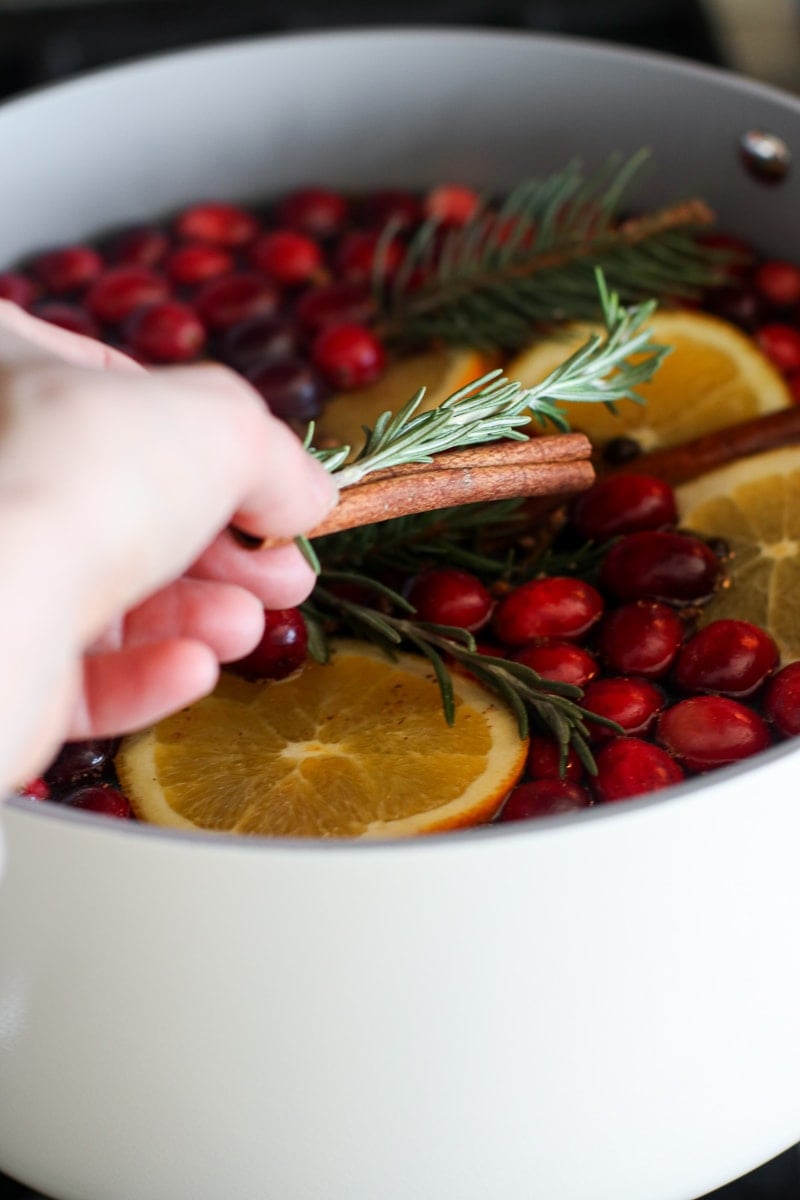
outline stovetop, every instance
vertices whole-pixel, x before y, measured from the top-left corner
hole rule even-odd
[[[695,1200],[797,1200],[800,1196],[800,1148],[795,1147],[740,1179]],[[7,1200],[52,1200],[43,1195],[0,1174],[0,1185]]]

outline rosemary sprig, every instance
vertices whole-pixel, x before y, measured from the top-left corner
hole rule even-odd
[[[569,426],[557,403],[564,401],[601,402],[611,407],[624,398],[642,402],[636,388],[651,378],[669,348],[654,342],[646,325],[656,306],[652,300],[627,308],[622,305],[618,294],[608,290],[602,272],[595,273],[595,284],[607,332],[591,335],[581,347],[538,384],[528,387],[505,378],[498,368],[452,394],[438,408],[418,412],[426,390],[422,388],[395,414],[386,411],[379,417],[357,456],[349,462],[350,446],[314,450],[312,425],[305,443],[343,487],[355,485],[373,470],[413,463],[428,463],[439,452],[507,439],[527,440],[523,429],[533,417],[541,423],[549,422],[564,431]]]
[[[439,685],[446,719],[451,725],[455,717],[454,690],[449,668],[443,656],[455,660],[500,698],[515,715],[521,737],[527,737],[531,721],[555,740],[559,747],[563,769],[569,748],[573,749],[589,772],[596,773],[585,720],[600,721],[618,732],[618,726],[580,707],[581,690],[571,685],[545,680],[536,672],[523,664],[478,653],[473,636],[465,630],[415,620],[413,605],[385,585],[353,572],[327,572],[302,610],[310,629],[309,650],[320,661],[327,661],[329,652],[325,630],[326,618],[333,617],[353,633],[377,645],[391,657],[404,642],[430,660]],[[386,601],[405,615],[401,616],[350,599],[325,587],[325,582],[353,584],[376,593],[379,602]]]
[[[567,320],[594,319],[599,313],[593,272],[599,268],[626,304],[650,297],[693,298],[705,287],[720,281],[722,264],[719,252],[700,244],[695,234],[712,216],[701,202],[686,202],[637,220],[619,221],[619,207],[650,153],[645,149],[625,160],[615,155],[595,174],[587,176],[577,161],[547,179],[527,181],[515,188],[497,210],[482,209],[465,227],[444,234],[436,221],[426,222],[409,243],[402,268],[390,276],[379,253],[373,280],[379,313],[379,324],[385,336],[401,344],[429,344],[432,339],[484,348],[515,350],[530,344],[534,330]],[[386,230],[386,245],[397,232]]]

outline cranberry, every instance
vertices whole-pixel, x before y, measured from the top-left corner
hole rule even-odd
[[[296,190],[284,197],[278,205],[276,213],[279,223],[316,237],[326,238],[335,235],[343,226],[348,216],[349,208],[347,201],[339,193],[319,187],[310,187]]]
[[[755,271],[753,283],[759,294],[774,308],[788,308],[800,303],[800,267],[792,263],[781,260],[771,260],[761,264]]]
[[[732,763],[767,748],[771,742],[768,726],[757,713],[734,699],[713,695],[702,695],[683,700],[665,711],[658,720],[657,739],[690,770],[702,771]]]
[[[655,529],[676,522],[677,514],[674,492],[668,484],[654,476],[626,473],[602,479],[577,498],[572,509],[572,519],[580,536],[588,540],[607,540],[622,534]]]
[[[572,642],[553,638],[539,638],[525,645],[511,656],[512,660],[529,667],[546,680],[564,683],[582,688],[598,674],[598,666],[596,660],[589,652]]]
[[[300,340],[297,329],[285,319],[272,316],[259,316],[233,326],[226,330],[221,340],[220,353],[223,360],[241,372],[246,373],[262,365],[293,356],[299,348]]]
[[[754,253],[751,245],[736,235],[715,231],[700,235],[698,242],[714,250],[721,252],[725,259],[723,270],[725,274],[733,278],[748,275],[754,259]]]
[[[651,743],[635,737],[617,737],[600,748],[596,756],[597,775],[594,780],[594,789],[598,799],[604,802],[616,802],[661,789],[678,783],[685,777],[682,769],[666,751]]]
[[[126,341],[134,352],[146,360],[158,363],[176,363],[189,361],[197,357],[205,342],[206,334],[204,327],[192,309],[188,306],[175,301],[167,301],[141,310],[132,317],[125,330]]]
[[[60,295],[84,289],[99,276],[103,268],[103,260],[96,250],[88,246],[76,245],[56,249],[37,256],[31,264],[31,270],[52,295]]]
[[[390,275],[397,271],[403,260],[404,250],[400,241],[396,239],[388,241],[379,234],[366,231],[354,231],[344,237],[339,246],[336,255],[336,262],[338,273],[344,279],[354,281],[370,281],[379,267],[382,275]]]
[[[569,780],[545,778],[522,784],[514,788],[503,807],[498,818],[500,822],[524,820],[536,817],[561,814],[581,810],[590,806],[591,800],[588,792],[578,784]]]
[[[148,268],[123,265],[108,269],[93,285],[86,298],[87,308],[96,319],[107,324],[119,324],[139,308],[168,299],[170,289],[166,279]]]
[[[789,388],[794,404],[800,404],[800,371],[789,379]]]
[[[647,731],[658,713],[663,708],[665,700],[664,694],[660,688],[648,680],[639,678],[623,676],[596,680],[588,684],[581,701],[581,706],[590,712],[615,722],[628,734],[641,734]],[[587,721],[587,727],[594,741],[601,741],[613,735],[613,731],[607,726],[594,722]]]
[[[80,787],[64,796],[63,802],[69,806],[82,809],[86,811],[119,819],[129,819],[132,815],[130,803],[124,795],[116,789],[108,786],[97,785]]]
[[[636,601],[619,607],[607,614],[600,627],[598,637],[598,650],[601,657],[610,669],[624,675],[633,674],[657,679],[668,671],[681,645],[684,635],[684,624],[676,612],[665,604],[651,601]]]
[[[233,270],[235,264],[232,256],[227,250],[211,244],[195,243],[178,246],[169,254],[164,265],[165,271],[175,283],[187,286],[196,285],[229,273]]]
[[[749,332],[753,331],[763,321],[765,308],[762,298],[753,289],[739,285],[719,288],[710,293],[707,306],[711,312]]]
[[[412,581],[406,597],[416,610],[417,620],[461,628],[474,632],[482,628],[490,618],[494,605],[492,597],[479,579],[469,572],[452,567],[436,567],[422,573]]]
[[[611,547],[602,564],[600,577],[602,586],[621,600],[659,599],[678,603],[697,601],[712,594],[720,571],[720,560],[702,540],[691,535],[665,531],[642,531],[624,536]]]
[[[18,794],[25,797],[38,800],[46,800],[50,798],[51,792],[50,788],[46,780],[40,776],[29,781],[18,789]]]
[[[686,690],[719,692],[733,697],[745,697],[754,692],[774,670],[779,660],[778,647],[770,635],[756,625],[740,620],[722,619],[713,621],[693,635],[680,650],[675,666],[674,679],[678,686]]]
[[[245,657],[232,664],[230,669],[247,678],[282,679],[296,671],[302,666],[306,658],[308,640],[305,622],[299,608],[278,610],[266,610],[264,632],[258,646]]]
[[[628,436],[618,436],[605,443],[602,452],[604,461],[610,466],[624,466],[642,455],[642,447],[636,439]]]
[[[369,322],[374,314],[374,299],[368,287],[361,283],[346,282],[326,285],[309,291],[299,298],[296,309],[297,318],[303,326],[313,333],[336,324],[364,324]]]
[[[603,609],[603,600],[598,591],[589,584],[571,577],[546,577],[525,582],[508,594],[498,605],[493,622],[494,631],[499,640],[509,646],[521,646],[537,637],[580,638],[599,618]]]
[[[784,323],[775,322],[770,324],[762,325],[756,331],[756,341],[767,356],[782,373],[789,374],[800,370],[800,332],[792,326]]]
[[[279,229],[264,234],[256,240],[250,250],[250,261],[254,267],[280,284],[292,286],[312,281],[320,276],[324,263],[323,253],[318,243],[307,235],[291,229]]]
[[[99,776],[105,770],[116,747],[116,743],[108,740],[85,740],[87,741],[65,743],[45,774],[48,783],[52,786],[63,787],[75,784],[87,778]]]
[[[0,273],[0,299],[10,300],[23,308],[28,308],[34,301],[38,293],[38,289],[34,283],[24,275],[13,272]]]
[[[425,215],[444,224],[454,226],[462,226],[475,216],[480,207],[480,197],[473,189],[460,185],[443,184],[434,188],[426,195],[423,204]]]
[[[800,734],[800,662],[794,662],[782,668],[770,681],[766,690],[763,703],[765,713],[782,735],[788,737]]]
[[[551,737],[533,736],[530,740],[526,766],[527,772],[535,779],[562,779],[562,760],[560,747]],[[567,751],[563,766],[563,778],[576,782],[582,778],[584,772],[581,762],[574,750],[570,747]]]
[[[225,330],[257,316],[273,316],[278,306],[278,295],[273,285],[257,273],[239,273],[222,277],[205,284],[194,297],[194,304],[201,319],[207,326],[215,330]]]
[[[365,325],[343,324],[324,329],[318,333],[311,347],[311,357],[314,364],[322,373],[333,388],[349,390],[368,385],[380,377],[386,366],[386,353],[379,339]]]
[[[259,366],[248,373],[248,379],[265,400],[274,414],[284,420],[306,422],[320,416],[328,391],[326,383],[310,364],[295,358],[287,358]]]
[[[179,237],[188,241],[197,241],[210,243],[230,248],[242,246],[253,239],[258,231],[258,222],[252,214],[235,205],[217,202],[198,205],[185,210],[175,221],[175,231]]]
[[[82,307],[63,301],[43,301],[34,306],[33,312],[39,317],[49,323],[82,335],[99,339],[101,335],[99,327],[93,319]]]
[[[421,201],[414,193],[398,189],[384,189],[370,193],[363,198],[359,207],[359,221],[369,228],[381,229],[390,223],[398,230],[407,230],[419,224],[425,218]]]
[[[164,258],[169,248],[169,240],[165,233],[156,227],[144,226],[124,230],[113,239],[108,251],[110,261],[121,264],[153,268],[159,265]]]

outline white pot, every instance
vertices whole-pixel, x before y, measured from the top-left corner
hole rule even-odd
[[[22,801],[6,805],[7,870],[0,897],[0,1168],[62,1200],[595,1200],[686,1200],[744,1172],[800,1138],[800,969],[794,948],[800,911],[798,747],[787,744],[753,763],[659,796],[573,817],[388,845],[315,844],[185,836]],[[0,261],[207,197],[261,198],[306,181],[347,187],[457,180],[500,189],[580,155],[589,165],[649,143],[657,165],[642,202],[700,193],[719,209],[722,228],[747,234],[767,251],[800,255],[794,182],[766,189],[743,173],[736,149],[741,132],[757,126],[800,142],[800,104],[769,89],[653,56],[554,39],[463,31],[400,30],[255,41],[159,58],[49,89],[0,109]]]

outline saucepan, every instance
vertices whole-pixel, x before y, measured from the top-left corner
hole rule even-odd
[[[381,844],[193,836],[14,798],[3,807],[6,864],[0,899],[0,1168],[59,1200],[443,1200],[533,1200],[687,1200],[751,1169],[800,1139],[800,969],[795,944],[800,905],[800,746],[788,742],[745,764],[656,795],[571,816]],[[733,75],[646,53],[558,38],[472,31],[397,28],[221,44],[121,66],[23,97],[0,110],[0,262],[167,212],[198,198],[256,199],[314,181],[341,188],[420,186],[448,179],[495,192],[579,158],[588,166],[650,145],[653,167],[638,185],[637,203],[701,194],[718,213],[720,226],[774,255],[800,257],[795,176],[768,183],[743,165],[742,137],[758,133],[800,147],[800,101]]]

